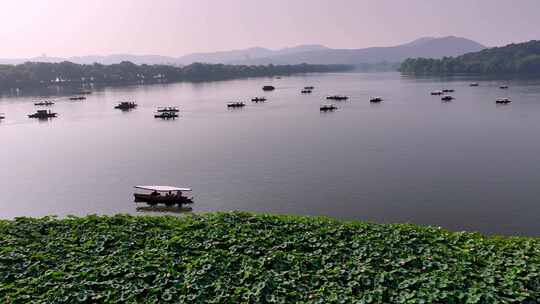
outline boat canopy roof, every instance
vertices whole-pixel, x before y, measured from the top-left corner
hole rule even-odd
[[[137,185],[139,186],[135,186],[135,188],[140,189],[152,191],[163,192],[167,192],[172,191],[170,192],[183,191],[192,191],[192,189],[188,188],[183,188],[170,186],[150,185]]]

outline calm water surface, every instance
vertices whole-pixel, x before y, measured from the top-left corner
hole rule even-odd
[[[0,101],[0,112],[6,113],[7,119],[0,123],[0,217],[125,213],[140,214],[132,200],[133,186],[139,184],[157,184],[189,186],[195,190],[194,211],[242,210],[309,215],[321,215],[378,222],[408,222],[441,226],[453,230],[469,230],[501,234],[540,235],[540,80],[478,81],[481,87],[469,87],[469,79],[409,79],[394,73],[367,74],[346,73],[287,77],[280,79],[253,79],[195,84],[188,83],[99,89],[84,102],[71,102],[60,96],[52,96],[57,102],[52,108],[60,117],[43,123],[25,117],[34,110],[35,96],[3,97]],[[179,105],[182,110],[181,118],[174,121],[163,121],[152,118],[155,107],[164,105]],[[320,113],[318,108],[327,94],[345,94],[351,96],[350,101],[337,103],[340,109],[332,113]],[[263,104],[250,104],[240,110],[227,110],[225,102],[264,94],[269,100]],[[443,103],[428,92],[444,88],[455,88],[455,102]],[[139,105],[138,109],[125,113],[112,108],[121,100],[135,100]],[[510,106],[495,106],[494,99],[509,96],[515,101]],[[381,105],[369,104],[368,97],[381,95],[386,99]],[[308,84],[316,87],[312,95],[300,95],[300,89]],[[263,94],[260,88],[268,83],[278,87],[275,91]],[[509,84],[511,89],[503,91],[497,88],[502,83]]]

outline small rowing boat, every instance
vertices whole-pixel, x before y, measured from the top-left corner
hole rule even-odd
[[[243,102],[231,102],[227,104],[227,107],[230,108],[241,108],[245,106],[245,103]]]

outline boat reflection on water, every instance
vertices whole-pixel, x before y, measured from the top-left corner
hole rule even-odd
[[[176,213],[180,214],[184,213],[188,213],[192,212],[193,208],[189,206],[184,206],[180,207],[176,206],[139,206],[135,208],[137,212],[146,213]]]

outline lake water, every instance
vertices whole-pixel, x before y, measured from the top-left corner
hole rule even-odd
[[[395,73],[343,73],[302,75],[275,79],[264,78],[217,82],[119,87],[98,89],[83,102],[70,102],[63,96],[51,96],[58,102],[50,108],[59,114],[59,118],[42,122],[25,117],[35,111],[36,96],[4,96],[0,101],[0,111],[8,116],[0,124],[0,186],[0,217],[129,213],[140,214],[132,200],[133,185],[152,184],[187,186],[194,188],[194,212],[239,210],[308,215],[326,215],[339,218],[365,220],[382,223],[407,222],[440,226],[453,230],[465,230],[501,234],[540,235],[540,80],[478,80],[480,87],[468,87],[471,79],[407,78]],[[155,107],[177,104],[182,110],[181,117],[173,121],[164,121],[153,118]],[[351,97],[349,101],[336,103],[340,109],[331,113],[320,113],[319,106],[327,94],[345,94]],[[265,95],[269,100],[262,105],[249,102],[243,110],[228,110],[225,102]],[[456,89],[454,102],[444,103],[428,92],[444,88]],[[135,100],[140,106],[130,113],[112,109],[121,100]],[[515,100],[511,105],[497,106],[494,99],[508,96]],[[308,84],[316,87],[311,95],[300,95],[300,89]],[[369,104],[369,96],[384,96],[383,104]],[[263,93],[261,87],[268,84],[276,86],[276,91]],[[498,88],[502,83],[511,85],[507,91]]]

